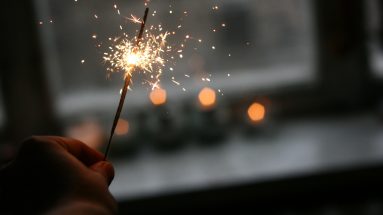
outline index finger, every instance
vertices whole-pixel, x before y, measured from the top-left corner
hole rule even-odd
[[[91,148],[84,143],[80,141],[75,139],[62,137],[54,136],[46,136],[44,137],[38,137],[39,139],[41,138],[43,142],[44,141],[50,142],[54,142],[56,143],[67,151],[79,160],[85,164],[85,165],[90,166],[100,161],[103,161],[104,157],[101,153]]]

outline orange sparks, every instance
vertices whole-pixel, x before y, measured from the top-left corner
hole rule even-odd
[[[136,39],[129,39],[126,35],[125,37],[113,40],[116,45],[109,47],[109,52],[105,52],[103,57],[108,66],[110,66],[106,69],[110,72],[115,72],[124,71],[125,76],[132,75],[132,73],[135,68],[139,70],[144,74],[149,73],[151,74],[149,78],[149,83],[158,83],[158,80],[162,73],[162,69],[165,65],[165,61],[163,57],[163,53],[170,51],[169,49],[166,49],[166,39],[169,34],[167,32],[156,35],[149,32],[145,34],[137,48],[136,43],[137,43]]]
[[[127,19],[131,21],[134,23],[141,24],[142,22],[140,18],[136,17],[133,15],[130,16],[132,17]]]

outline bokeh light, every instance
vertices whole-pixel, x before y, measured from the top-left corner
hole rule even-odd
[[[167,95],[167,94],[166,90],[159,88],[157,88],[150,92],[149,97],[152,103],[157,106],[162,105],[166,103]]]
[[[255,102],[248,108],[248,111],[247,111],[249,119],[253,122],[259,122],[263,120],[265,116],[266,112],[265,106],[259,103]]]
[[[215,90],[214,90],[210,88],[206,87],[202,89],[199,94],[198,97],[200,103],[203,107],[208,108],[214,106],[216,102],[216,94]]]
[[[120,136],[122,135],[126,135],[129,131],[129,124],[127,120],[120,118],[118,121],[117,126],[115,132],[115,134]]]

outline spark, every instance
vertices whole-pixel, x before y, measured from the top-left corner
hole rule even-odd
[[[180,84],[180,83],[174,80],[172,80],[173,83],[179,86]]]
[[[130,16],[132,17],[127,19],[131,21],[134,23],[141,24],[142,23],[141,19],[136,17],[133,15]]]
[[[131,39],[126,35],[121,38],[114,40],[114,45],[111,47],[109,47],[109,52],[105,52],[103,59],[107,63],[109,72],[114,72],[125,71],[125,76],[131,75],[135,68],[145,74],[151,74],[150,78],[156,80],[152,83],[156,83],[159,79],[162,73],[162,69],[165,65],[165,61],[163,54],[167,52],[166,48],[166,40],[169,34],[168,32],[162,33],[157,35],[153,32],[147,32],[143,37],[138,46],[136,38]]]

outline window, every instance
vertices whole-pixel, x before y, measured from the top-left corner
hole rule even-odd
[[[181,41],[186,34],[202,39],[202,43],[191,42],[183,55],[184,59],[178,59],[173,71],[165,71],[162,80],[162,87],[168,90],[170,96],[174,95],[175,99],[194,95],[202,86],[211,86],[225,93],[234,94],[238,91],[277,88],[283,86],[309,82],[315,80],[313,52],[312,17],[310,1],[297,0],[219,1],[183,1],[173,2],[152,1],[149,6],[156,11],[156,17],[149,17],[149,24],[161,24],[172,30],[181,24],[183,26],[173,41]],[[39,0],[36,5],[42,25],[41,29],[52,84],[55,88],[61,112],[76,112],[100,108],[104,110],[113,108],[122,84],[121,74],[113,74],[110,80],[106,80],[106,71],[102,59],[102,50],[94,46],[101,43],[107,43],[108,38],[121,35],[120,24],[132,36],[139,27],[127,21],[123,17],[117,16],[112,4],[101,1],[88,2],[82,1]],[[119,2],[120,12],[125,16],[132,14],[140,16],[143,11],[142,1]],[[140,85],[138,78],[128,99],[144,104],[148,97],[148,90]],[[177,86],[170,80],[173,76],[182,86]],[[182,16],[182,11],[187,11],[190,15]],[[210,83],[202,81],[203,78],[209,78]],[[97,40],[92,39],[93,34],[97,36]],[[218,10],[214,10],[214,5],[218,5]],[[181,91],[184,87],[186,92]]]
[[[149,88],[141,85],[138,75],[134,80],[133,90],[129,93],[122,122],[121,133],[131,135],[122,141],[117,137],[113,148],[117,149],[119,141],[124,143],[121,151],[127,148],[127,141],[133,148],[136,141],[141,146],[143,141],[133,135],[139,133],[142,137],[154,136],[157,143],[167,143],[170,135],[178,138],[191,137],[190,126],[196,121],[208,124],[213,131],[210,138],[220,132],[213,126],[220,126],[220,120],[225,119],[225,105],[232,99],[240,99],[243,94],[251,95],[259,91],[282,90],[288,87],[311,83],[316,81],[315,69],[311,1],[299,0],[261,0],[223,1],[205,0],[191,1],[187,0],[169,1],[152,0],[150,4],[151,12],[156,16],[150,16],[147,22],[154,26],[160,24],[167,29],[179,29],[174,37],[168,42],[183,41],[186,36],[193,37],[184,51],[182,58],[177,56],[177,63],[168,65],[164,73],[161,84],[168,94],[168,105],[163,108],[153,108],[149,101]],[[141,1],[120,1],[118,7],[123,16],[116,15],[116,10],[110,2],[100,1],[87,1],[37,0],[36,4],[41,23],[40,29],[45,51],[51,84],[54,88],[60,114],[72,134],[80,135],[88,140],[94,138],[94,133],[107,135],[119,97],[119,91],[123,83],[121,74],[113,74],[109,80],[106,79],[106,69],[102,61],[103,49],[95,46],[108,43],[108,38],[121,35],[121,28],[130,35],[135,35],[138,26],[125,20],[124,16],[136,15],[140,17],[144,7]],[[208,163],[214,164],[214,158],[206,155],[197,149],[167,157],[156,154],[149,149],[136,162],[116,164],[121,174],[120,182],[130,183],[122,189],[111,187],[117,195],[126,197],[126,192],[133,196],[156,192],[166,189],[171,190],[190,186],[202,187],[208,184],[210,175],[194,167]],[[198,98],[199,91],[205,87],[214,88],[218,93],[219,103],[215,112],[199,112],[194,110],[191,104]],[[191,165],[189,170],[198,172],[192,175],[180,174],[179,169],[183,169],[185,165]],[[209,105],[215,102],[216,96],[206,89]],[[219,165],[211,173],[215,176],[221,177],[220,168],[227,168]],[[196,125],[193,129],[203,133],[206,127]],[[225,160],[226,151],[222,148],[221,159]],[[179,86],[172,81],[173,77],[182,84]],[[249,165],[237,169],[245,172]],[[235,174],[227,173],[232,178],[237,178]],[[255,122],[265,116],[256,117]],[[258,108],[265,109],[259,103]],[[208,149],[206,153],[215,153]],[[189,124],[183,122],[191,120]]]

